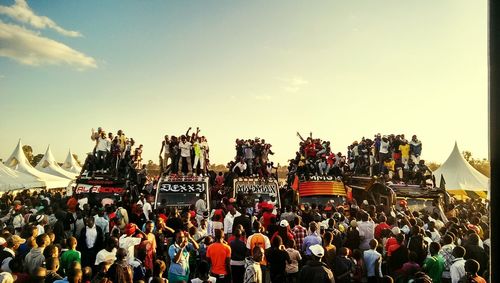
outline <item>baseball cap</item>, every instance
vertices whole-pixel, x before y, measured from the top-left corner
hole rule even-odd
[[[392,234],[397,235],[401,233],[401,231],[399,227],[393,227],[391,230]]]
[[[14,244],[24,244],[26,241],[26,239],[24,239],[17,235],[13,235],[9,238],[9,242],[10,241]]]
[[[324,250],[322,246],[318,244],[316,244],[309,247],[310,251],[317,257],[323,257],[324,253]]]
[[[285,227],[289,226],[289,222],[285,219],[283,219],[282,221],[281,219],[280,225],[281,227]]]

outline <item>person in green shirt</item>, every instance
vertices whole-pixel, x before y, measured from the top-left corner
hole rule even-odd
[[[66,274],[69,269],[70,269],[71,265],[74,261],[81,263],[81,254],[80,252],[76,250],[77,243],[77,239],[75,237],[71,237],[67,239],[67,246],[68,250],[63,252],[60,259],[60,272],[61,270],[63,274]]]
[[[431,257],[426,258],[423,264],[422,270],[431,277],[434,283],[441,282],[442,272],[443,274],[445,263],[444,258],[440,255],[438,253],[441,248],[440,244],[436,242],[432,242],[429,248]]]

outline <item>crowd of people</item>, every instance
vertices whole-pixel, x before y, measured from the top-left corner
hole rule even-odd
[[[207,138],[204,136],[200,135],[200,130],[198,126],[195,133],[189,134],[192,128],[190,126],[185,134],[178,136],[171,136],[165,135],[161,147],[159,155],[161,167],[161,172],[164,174],[169,173],[179,175],[199,175],[205,176],[208,172],[209,165],[209,148]]]
[[[294,159],[289,160],[288,177],[290,182],[296,175],[302,180],[309,180],[311,176],[332,176],[341,179],[345,174],[363,176],[378,176],[383,178],[387,181],[394,181],[407,184],[414,184],[425,185],[425,181],[430,178],[432,173],[425,163],[421,158],[422,144],[415,134],[409,143],[403,134],[399,135],[387,135],[375,134],[373,140],[363,137],[360,142],[355,141],[347,147],[347,154],[343,156],[341,152],[336,153],[331,149],[330,142],[317,138],[313,138],[312,133],[305,139],[298,133],[296,134],[300,139],[299,148]]]
[[[93,177],[95,173],[106,174],[117,177],[128,178],[130,177],[131,172],[135,172],[135,170],[144,170],[146,166],[142,164],[142,157],[143,145],[141,144],[136,148],[134,138],[127,138],[123,130],[119,130],[115,136],[112,132],[107,133],[102,127],[99,127],[97,131],[92,128],[91,139],[95,144],[92,152],[88,153],[84,164],[82,168],[81,175],[86,174]]]
[[[225,198],[209,211],[203,196],[191,206],[180,211],[175,208],[152,208],[153,197],[145,192],[138,198],[127,195],[115,203],[82,202],[77,195],[66,196],[59,192],[47,191],[33,192],[23,191],[16,194],[6,192],[0,198],[0,282],[117,282],[246,282],[480,282],[487,282],[489,263],[488,253],[490,245],[488,217],[489,213],[488,203],[477,200],[455,201],[446,208],[446,219],[441,219],[435,208],[429,207],[421,211],[412,211],[406,206],[398,207],[397,216],[386,215],[383,208],[363,202],[358,206],[351,205],[349,211],[340,206],[327,210],[320,205],[275,207],[271,202],[261,201],[251,207],[241,199]]]
[[[329,176],[340,177],[349,169],[346,165],[346,157],[341,152],[335,153],[332,150],[330,146],[330,141],[325,141],[318,138],[313,138],[312,133],[305,140],[297,131],[297,135],[300,139],[299,148],[294,159],[289,160],[288,172],[289,184],[294,176],[298,176],[301,180],[307,179],[308,181],[311,176]]]
[[[350,170],[356,175],[385,176],[387,180],[393,180],[406,183],[421,184],[426,180],[426,177],[431,175],[429,168],[425,165],[425,161],[421,159],[422,149],[422,143],[414,134],[409,142],[406,138],[404,134],[398,134],[382,135],[378,133],[371,139],[363,137],[360,142],[354,141],[348,148],[347,158]]]
[[[273,169],[276,169],[273,162],[270,162],[269,155],[274,155],[274,153],[271,149],[272,145],[268,143],[264,140],[257,137],[254,139],[236,139],[235,143],[236,155],[233,161],[229,162],[227,165],[231,172],[235,173],[239,177],[250,177],[269,178],[273,173]]]

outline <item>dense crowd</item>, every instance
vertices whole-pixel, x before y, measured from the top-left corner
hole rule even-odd
[[[244,176],[249,177],[269,178],[272,174],[272,170],[275,169],[274,163],[269,161],[269,155],[274,155],[274,153],[271,149],[272,145],[268,143],[264,140],[257,137],[254,139],[236,139],[235,143],[236,155],[233,161],[229,162],[227,166],[233,173],[240,177]]]
[[[447,219],[441,219],[435,207],[430,206],[421,211],[412,211],[403,204],[394,216],[384,214],[383,208],[363,203],[346,211],[341,207],[332,207],[326,211],[320,206],[313,205],[302,208],[289,206],[277,209],[271,202],[261,201],[250,208],[248,203],[239,199],[225,199],[208,212],[203,196],[191,206],[182,210],[163,208],[153,209],[153,197],[144,193],[137,200],[127,195],[114,203],[103,204],[81,196],[65,196],[58,192],[45,191],[33,192],[24,191],[16,194],[4,193],[0,199],[0,282],[134,282],[401,282],[486,282],[483,278],[488,278],[488,253],[489,247],[488,204],[477,200],[456,201],[446,208]]]
[[[92,152],[87,155],[81,174],[86,174],[93,177],[95,173],[107,174],[118,177],[129,178],[131,173],[137,170],[142,170],[146,167],[142,163],[142,156],[143,146],[142,144],[135,148],[135,142],[133,138],[128,138],[122,130],[119,130],[115,136],[112,132],[107,133],[100,126],[96,132],[93,128],[91,135],[91,140],[95,142],[95,145]]]
[[[406,183],[422,184],[431,173],[424,160],[421,160],[422,148],[422,143],[415,134],[410,141],[406,140],[404,134],[395,135],[393,134],[387,135],[375,134],[373,140],[363,137],[360,142],[354,141],[348,148],[348,152],[347,157],[349,165],[349,169],[355,174],[360,175],[376,175],[385,176],[387,180],[393,180]]]
[[[209,164],[209,148],[207,138],[198,134],[201,132],[198,126],[195,133],[189,134],[191,127],[189,127],[185,134],[178,136],[171,136],[165,135],[162,144],[159,156],[162,169],[162,173],[166,173],[184,175],[192,175],[194,170],[194,175],[207,175]]]
[[[290,182],[295,175],[302,179],[308,179],[312,176],[332,176],[339,177],[349,169],[346,165],[346,158],[341,152],[335,153],[332,150],[330,146],[330,141],[325,141],[318,138],[313,138],[310,132],[310,136],[305,139],[297,132],[297,135],[300,139],[299,148],[294,159],[289,160],[288,173],[289,171],[289,180]]]

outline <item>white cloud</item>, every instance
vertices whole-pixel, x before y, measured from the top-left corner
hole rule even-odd
[[[30,8],[25,0],[15,0],[15,3],[11,6],[4,6],[0,5],[0,14],[3,14],[21,23],[27,24],[33,27],[38,29],[42,29],[49,28],[54,30],[63,35],[73,37],[81,37],[82,35],[80,32],[67,30],[61,27],[48,17],[36,15],[32,9]]]
[[[96,68],[97,66],[95,59],[75,50],[64,44],[42,36],[37,33],[19,26],[5,23],[0,20],[0,56],[11,58],[23,64],[35,66],[44,65],[55,65],[66,64],[74,66],[79,69]]]
[[[266,95],[257,95],[253,97],[257,100],[264,101],[270,101],[272,98],[272,96]]]
[[[286,85],[282,87],[285,91],[294,93],[299,91],[301,88],[309,83],[308,81],[300,77],[295,77],[291,78],[280,78],[279,80],[285,83],[286,83]]]

